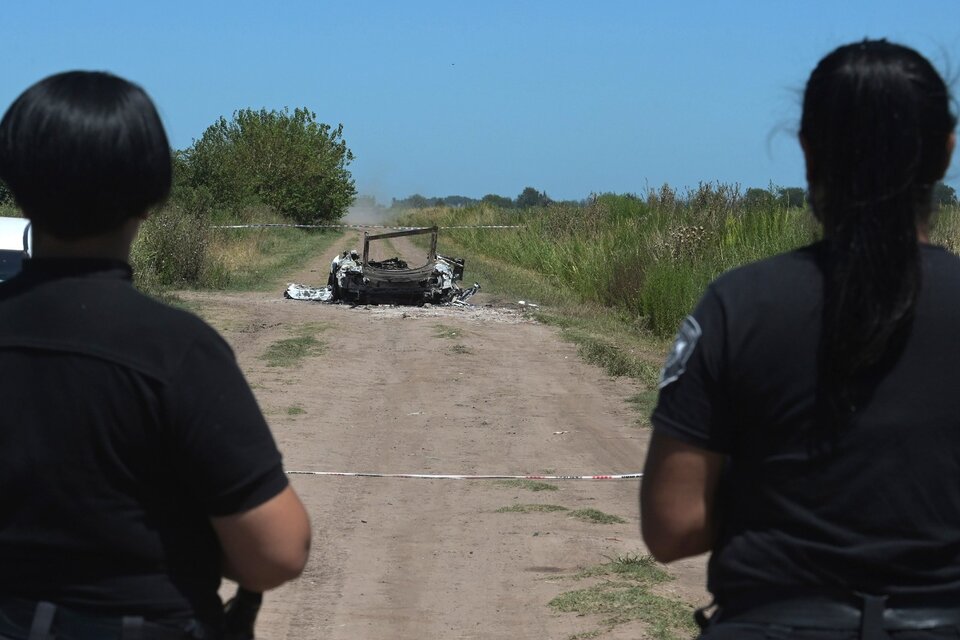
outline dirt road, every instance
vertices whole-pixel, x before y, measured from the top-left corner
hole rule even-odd
[[[357,308],[284,300],[280,290],[268,293],[195,293],[183,295],[230,341],[283,450],[287,470],[473,474],[599,474],[640,472],[649,431],[636,425],[636,415],[624,401],[635,391],[631,382],[613,379],[577,358],[575,346],[560,341],[552,329],[533,322],[516,306],[481,306],[492,298],[478,295],[476,308]],[[584,586],[570,577],[579,569],[604,562],[605,558],[644,551],[639,535],[637,495],[639,481],[558,481],[556,491],[540,491],[489,481],[290,476],[312,516],[315,532],[310,563],[302,578],[268,595],[258,625],[258,639],[328,638],[337,640],[465,638],[560,639],[604,628],[601,617],[559,613],[546,604],[557,595]],[[324,342],[326,349],[292,367],[270,366],[261,356],[277,341],[309,333]],[[699,559],[669,568],[676,578],[658,589],[691,602],[703,602],[703,561]],[[322,256],[289,281],[324,285],[330,256]],[[570,512],[586,508],[621,517],[624,524],[602,524],[575,519]],[[645,637],[644,624],[635,621],[602,634],[611,639]],[[569,510],[552,512],[498,512],[502,507],[546,503]],[[349,235],[330,252],[356,244]]]

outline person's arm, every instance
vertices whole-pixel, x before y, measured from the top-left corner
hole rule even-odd
[[[724,461],[722,454],[699,448],[654,431],[650,443],[642,483],[640,499],[642,536],[651,554],[660,562],[667,562],[710,551],[714,542],[714,511],[717,483]]]
[[[223,549],[223,574],[250,591],[261,592],[274,588],[299,576],[307,562],[311,537],[309,518],[299,498],[291,487],[287,486],[282,492],[260,505],[242,513],[225,516],[212,517],[211,521]]]

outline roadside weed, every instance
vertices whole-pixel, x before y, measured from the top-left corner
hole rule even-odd
[[[571,638],[588,638],[595,637],[621,624],[635,620],[641,621],[647,624],[652,637],[658,640],[680,640],[695,637],[697,630],[693,620],[693,608],[683,602],[654,593],[651,589],[657,585],[673,578],[649,556],[637,554],[625,554],[610,559],[606,562],[583,570],[571,577],[576,580],[597,579],[602,580],[585,588],[564,592],[549,602],[549,606],[559,611],[576,613],[580,615],[598,614],[604,616],[602,624],[607,628],[580,634]]]
[[[326,344],[316,338],[315,334],[325,329],[325,325],[318,323],[308,323],[297,327],[297,336],[278,340],[268,346],[266,351],[259,359],[266,361],[268,367],[292,367],[298,365],[304,358],[320,355],[325,351]]]
[[[502,507],[496,510],[497,513],[506,513],[510,512],[517,513],[554,512],[568,511],[567,507],[549,504],[515,504],[506,507]]]
[[[627,522],[618,516],[605,513],[595,509],[588,509],[577,510],[570,512],[569,516],[588,522],[603,524],[622,524]]]
[[[536,492],[541,491],[555,491],[560,490],[558,486],[544,482],[525,479],[508,479],[504,480],[496,480],[495,485],[508,488],[518,488]]]

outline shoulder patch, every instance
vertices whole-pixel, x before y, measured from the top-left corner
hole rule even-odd
[[[686,365],[695,349],[697,343],[702,334],[701,327],[693,316],[688,315],[683,321],[677,333],[672,347],[668,355],[660,376],[659,389],[663,388],[679,379],[686,369]]]

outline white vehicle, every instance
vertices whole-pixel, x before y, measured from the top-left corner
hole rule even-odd
[[[0,217],[0,281],[6,280],[17,274],[20,270],[23,259],[31,255],[32,249],[32,237],[30,231],[30,221],[24,218]]]

